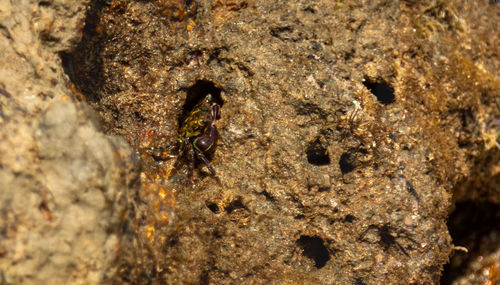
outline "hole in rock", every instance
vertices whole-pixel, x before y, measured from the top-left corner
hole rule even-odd
[[[318,190],[318,192],[328,192],[330,189],[330,187],[319,187]]]
[[[330,259],[330,256],[328,250],[324,244],[324,240],[319,237],[315,236],[306,236],[302,235],[297,241],[297,245],[301,247],[303,251],[303,255],[314,260],[316,268],[320,269],[325,266],[326,262]]]
[[[192,111],[196,104],[205,98],[210,93],[213,97],[215,102],[219,104],[222,108],[223,102],[221,95],[221,89],[216,87],[214,83],[210,81],[206,80],[198,80],[196,83],[187,89],[187,96],[183,107],[183,111],[179,119],[179,126],[181,126],[184,119],[187,117],[188,113]]]
[[[301,214],[298,215],[293,218],[296,219],[300,219],[298,220],[303,219],[305,218],[305,215]]]
[[[349,214],[345,216],[344,221],[344,222],[351,223],[356,219],[356,217],[352,215]]]
[[[239,199],[233,201],[227,206],[226,211],[229,215],[230,214],[234,211],[238,209],[246,209],[246,208],[243,203],[242,203],[240,198],[237,198]]]
[[[342,174],[346,174],[353,171],[355,168],[355,160],[353,156],[349,152],[345,152],[341,155],[340,159],[339,164]]]
[[[342,173],[342,174],[346,174],[355,170],[358,166],[362,166],[367,161],[363,162],[363,156],[369,153],[366,149],[357,147],[359,148],[351,148],[347,151],[342,154],[339,161],[339,166]]]
[[[455,209],[450,216],[448,220],[448,229],[453,241],[453,244],[467,248],[469,252],[465,253],[457,251],[451,258],[449,263],[444,268],[441,284],[455,284],[456,281],[466,276],[473,267],[476,267],[478,272],[482,272],[489,270],[487,262],[481,267],[480,257],[482,257],[486,260],[497,250],[500,233],[500,205],[487,202],[474,202],[469,201],[457,203]]]
[[[374,94],[379,102],[386,105],[394,102],[395,100],[394,90],[389,84],[382,80],[377,81],[373,81],[365,78],[365,80],[363,83],[368,89],[372,94]]]
[[[378,227],[379,232],[380,242],[384,247],[385,250],[388,250],[392,245],[396,243],[396,241],[395,237],[391,235],[390,229],[389,226],[385,225],[379,228]]]
[[[316,139],[316,140],[310,143],[306,151],[307,159],[309,163],[317,166],[321,166],[330,164],[330,160],[327,149],[323,146],[319,138]]]
[[[357,276],[354,280],[353,284],[356,285],[366,285],[366,283],[362,280],[364,279],[362,279],[358,277]]]
[[[206,202],[206,206],[208,207],[211,212],[212,210],[212,212],[217,214],[219,212],[219,208],[216,203],[210,202]]]

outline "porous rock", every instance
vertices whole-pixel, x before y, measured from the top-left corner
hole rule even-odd
[[[108,136],[99,131],[95,114],[88,106],[75,102],[65,77],[58,52],[74,46],[79,38],[79,27],[84,21],[86,1],[5,1],[0,4],[0,203],[0,284],[98,284],[112,274],[122,235],[123,216],[128,206],[127,196],[135,180],[134,161],[131,149],[122,138]]]
[[[108,282],[136,284],[239,284],[295,283],[318,284],[437,284],[443,268],[454,248],[446,223],[455,200],[480,199],[498,202],[498,122],[500,115],[497,4],[490,1],[463,2],[367,1],[136,1],[91,1],[83,29],[79,21],[84,3],[67,7],[60,1],[7,5],[0,27],[12,60],[24,56],[25,60],[2,70],[2,78],[13,73],[21,84],[2,79],[2,137],[2,181],[28,192],[27,198],[6,208],[5,217],[30,217],[23,219],[8,218],[0,258],[6,281],[70,280],[76,283]],[[206,94],[212,93],[222,106],[218,125],[220,137],[211,160],[221,184],[199,163],[193,177],[188,176],[186,157],[163,161],[151,158],[148,149],[167,146],[175,140],[184,115]],[[67,101],[59,59],[54,52],[61,52],[66,73],[98,114],[106,133],[121,136],[141,154],[141,187],[130,193],[135,171],[128,148],[118,139],[99,134],[86,108]],[[40,247],[12,247],[33,234],[45,235],[38,244],[59,238],[57,229],[69,236],[64,240],[85,252],[60,247],[63,258],[54,258],[56,264],[77,264],[50,276],[45,270],[33,275],[22,274],[21,267],[36,268],[47,249]],[[25,12],[27,7],[43,16],[62,15],[75,25],[67,36],[56,28],[29,29],[37,25],[15,25],[11,19],[39,19]],[[5,191],[4,205],[21,198],[17,193]],[[76,49],[71,49],[80,27],[84,34]],[[25,253],[37,252],[35,262],[29,263]],[[32,189],[41,185],[49,199]],[[19,268],[4,265],[20,259]],[[93,242],[74,242],[86,239],[86,234],[93,236]],[[58,27],[63,20],[48,21]],[[19,16],[7,19],[8,12]]]
[[[180,154],[177,161],[155,161],[144,155],[145,177],[152,177],[176,197],[175,226],[161,227],[155,219],[145,222],[142,245],[156,244],[139,263],[123,262],[122,272],[135,272],[117,277],[118,282],[212,283],[216,284],[301,282],[313,284],[425,284],[438,282],[442,268],[454,248],[446,226],[454,191],[460,192],[464,180],[474,179],[474,164],[498,155],[498,131],[495,127],[499,112],[498,45],[495,4],[485,1],[466,4],[460,2],[368,1],[360,2],[304,1],[112,1],[108,6],[96,1],[88,14],[92,24],[75,53],[67,58],[74,68],[72,79],[98,110],[108,132],[122,135],[139,150],[169,146],[175,139],[183,118],[196,101],[211,92],[222,105],[219,127],[220,139],[211,162],[221,180],[221,185],[200,164],[193,180],[186,175],[188,161]],[[154,217],[155,207],[144,207],[143,217]]]

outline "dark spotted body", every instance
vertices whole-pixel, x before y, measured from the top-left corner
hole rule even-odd
[[[199,136],[205,132],[206,128],[210,127],[210,124],[212,120],[212,110],[213,100],[210,94],[201,101],[196,105],[183,122],[181,127],[179,131],[179,142],[183,143],[182,142],[187,139]]]

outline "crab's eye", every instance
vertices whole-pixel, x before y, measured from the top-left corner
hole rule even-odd
[[[213,95],[209,94],[205,97],[205,101],[208,102],[212,102],[213,100],[212,96]]]
[[[213,139],[208,137],[198,137],[200,138],[196,138],[193,143],[194,147],[200,151],[205,152],[209,150],[213,144]]]

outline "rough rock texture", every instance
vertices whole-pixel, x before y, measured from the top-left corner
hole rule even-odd
[[[71,99],[72,93],[65,87],[64,74],[60,59],[56,52],[66,50],[78,40],[78,25],[82,26],[85,15],[85,1],[40,1],[1,1],[0,6],[0,239],[0,284],[98,284],[111,273],[121,236],[122,215],[128,205],[126,196],[134,177],[132,151],[122,138],[106,136],[96,128],[97,118],[89,107],[81,104],[76,105]]]
[[[470,196],[466,181],[490,181],[487,177],[474,175],[473,166],[491,158],[495,166],[498,162],[499,79],[498,74],[498,12],[496,4],[484,1],[468,4],[439,1],[366,1],[362,2],[304,1],[110,1],[107,5],[96,1],[90,10],[83,40],[76,51],[65,56],[68,73],[93,106],[98,110],[108,132],[121,135],[142,154],[144,170],[136,221],[137,241],[128,252],[136,254],[124,257],[116,282],[212,283],[217,284],[286,282],[320,284],[420,284],[437,282],[453,247],[446,225],[454,188],[463,197]],[[223,104],[221,119],[218,123],[221,135],[212,162],[222,182],[218,184],[200,164],[194,183],[185,174],[185,156],[160,163],[149,158],[146,148],[168,146],[175,138],[184,114],[209,92]],[[486,192],[497,198],[496,183]],[[155,217],[157,208],[164,208],[164,214]]]
[[[174,0],[140,1],[91,1],[84,21],[85,1],[53,1],[0,3],[0,61],[0,200],[2,204],[0,226],[0,283],[233,284],[437,284],[443,268],[454,248],[446,223],[454,201],[479,200],[498,204],[500,99],[498,3],[486,1],[299,1]],[[211,159],[221,184],[199,163],[193,178],[188,176],[185,155],[161,162],[150,156],[149,148],[166,146],[175,140],[183,117],[209,92],[222,106],[217,147]],[[69,99],[86,100],[98,113],[105,132],[123,136],[141,157],[140,187],[134,188],[137,170],[128,147],[119,139],[96,131],[97,121],[85,105]],[[453,275],[456,281],[489,279],[472,275],[481,265],[490,272],[497,267],[472,262],[466,276]],[[492,261],[498,254],[498,237],[493,229],[484,252]],[[74,85],[65,84],[62,66]]]

